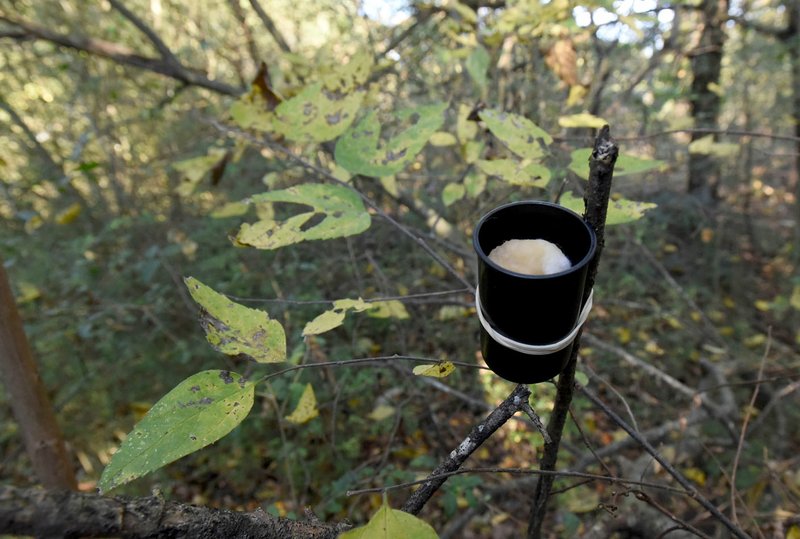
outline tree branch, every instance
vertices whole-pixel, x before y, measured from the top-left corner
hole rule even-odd
[[[291,49],[283,36],[275,25],[271,18],[263,9],[258,0],[250,0],[251,5],[261,20],[267,30],[284,53],[291,53]]]
[[[450,475],[442,475],[456,471],[474,451],[528,402],[530,391],[527,385],[519,384],[506,399],[481,422],[473,428],[469,434],[450,455],[429,474],[428,479],[420,488],[411,495],[402,508],[403,511],[416,515]]]
[[[4,15],[0,15],[0,19],[15,26],[24,32],[24,36],[16,39],[38,39],[50,42],[60,46],[88,53],[115,61],[120,64],[131,66],[157,73],[169,77],[187,84],[204,88],[225,95],[238,96],[245,92],[243,88],[235,87],[222,82],[210,79],[197,71],[187,68],[180,63],[176,64],[166,60],[147,57],[136,54],[133,50],[123,45],[82,35],[74,36],[57,33],[27,22],[10,18]]]
[[[583,303],[587,300],[594,285],[600,259],[604,245],[604,230],[613,172],[619,149],[610,136],[609,126],[605,125],[600,131],[595,141],[594,149],[590,158],[590,174],[584,202],[585,208],[584,219],[595,231],[597,238],[597,250],[588,270],[584,292]],[[561,439],[573,393],[575,371],[582,332],[582,328],[575,339],[570,358],[566,368],[559,376],[554,407],[548,426],[552,443],[545,445],[540,465],[541,470],[555,470]],[[534,539],[541,537],[541,529],[554,479],[553,475],[544,475],[539,480],[535,489],[529,522],[528,537]]]
[[[159,36],[141,19],[125,7],[123,3],[119,0],[109,0],[109,3],[127,19],[149,39],[156,49],[163,60],[168,64],[176,66],[177,69],[182,69],[180,62],[177,58]]]
[[[167,501],[158,496],[132,499],[66,491],[50,491],[38,489],[26,489],[10,486],[0,486],[0,532],[45,537],[101,537],[112,536],[130,538],[180,537],[245,537],[257,539],[281,539],[288,537],[303,539],[333,539],[350,526],[346,524],[331,525],[314,522],[302,522],[273,516],[260,509],[250,512],[239,512],[201,507]]]

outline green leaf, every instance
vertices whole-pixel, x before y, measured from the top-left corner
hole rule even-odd
[[[278,321],[270,319],[266,312],[256,309],[252,309],[236,303],[192,277],[187,277],[184,281],[192,297],[202,308],[200,320],[205,331],[208,342],[218,351],[233,356],[243,354],[260,363],[272,363],[286,361],[286,337],[282,326]]]
[[[413,369],[413,374],[420,376],[425,376],[437,378],[443,378],[448,376],[455,371],[455,366],[452,362],[446,361],[442,361],[435,364],[427,364],[415,366]]]
[[[658,160],[637,158],[632,156],[620,154],[616,162],[614,170],[614,176],[617,177],[644,172],[659,168],[663,166],[665,162]],[[592,152],[591,148],[577,149],[571,153],[571,162],[568,168],[577,175],[585,180],[589,178],[589,161]]]
[[[552,141],[552,137],[531,121],[524,117],[516,114],[506,113],[490,109],[480,111],[480,116],[494,136],[501,140],[509,149],[520,157],[535,160],[544,156],[545,152],[541,144],[549,145]]]
[[[486,87],[487,83],[487,73],[490,60],[490,56],[484,47],[478,44],[466,60],[466,70],[479,88],[483,91]]]
[[[441,131],[437,131],[430,137],[429,142],[432,146],[441,147],[451,146],[456,144],[457,140],[455,136],[449,133]]]
[[[357,90],[344,94],[338,94],[327,90],[321,81],[307,87],[294,97],[280,104],[274,111],[273,130],[289,139],[301,142],[322,142],[334,139],[347,130],[353,122],[366,94],[365,90]]]
[[[459,140],[463,143],[470,141],[478,134],[478,123],[470,120],[468,118],[472,111],[472,107],[462,104],[459,107],[456,128],[456,134]]]
[[[645,212],[656,207],[655,203],[631,201],[623,198],[615,200],[610,200],[609,203],[606,221],[606,225],[609,226],[631,222],[635,221],[643,217]],[[575,196],[570,190],[569,192],[563,193],[559,201],[560,205],[571,209],[577,213],[582,214],[585,210],[583,198]]]
[[[306,324],[303,330],[303,336],[316,335],[327,332],[341,325],[344,321],[347,312],[351,310],[358,312],[364,311],[371,306],[360,298],[356,300],[350,299],[341,299],[333,302],[333,308],[324,312]]]
[[[579,128],[583,127],[592,128],[601,128],[608,123],[603,119],[589,113],[582,113],[571,115],[563,116],[559,118],[558,122],[561,127],[570,128]]]
[[[340,535],[338,539],[437,539],[438,535],[430,525],[414,516],[403,511],[391,509],[384,499],[383,504],[366,525],[348,531]]]
[[[371,220],[359,195],[345,186],[318,184],[301,184],[287,189],[267,192],[250,197],[247,202],[254,204],[269,202],[286,202],[311,206],[313,211],[301,213],[282,221],[264,219],[251,224],[245,223],[241,227],[234,241],[239,245],[264,249],[274,249],[303,241],[329,239],[359,234],[369,228]],[[308,222],[316,216],[323,216],[321,221],[309,227]]]
[[[464,185],[466,189],[466,193],[470,198],[474,198],[480,195],[485,189],[487,182],[487,175],[473,171],[470,171],[464,179]]]
[[[232,217],[238,217],[244,215],[248,210],[248,204],[240,201],[236,201],[234,202],[228,202],[222,206],[213,211],[210,215],[213,218],[218,219]]]
[[[445,206],[449,206],[463,198],[466,190],[464,184],[460,183],[450,183],[442,190],[442,201]]]
[[[710,155],[721,158],[734,156],[738,155],[740,148],[739,144],[733,143],[727,143],[715,142],[713,133],[689,143],[689,153]]]
[[[179,195],[184,196],[190,195],[205,176],[222,158],[224,150],[217,148],[212,148],[207,155],[188,159],[173,163],[171,167],[181,173],[182,178],[182,182],[175,190]]]
[[[351,127],[338,141],[335,150],[335,158],[337,163],[353,173],[376,177],[389,176],[402,170],[413,160],[429,139],[442,125],[444,121],[443,113],[447,105],[443,103],[396,111],[395,116],[397,123],[408,123],[409,125],[384,142],[380,140],[381,126],[376,112],[372,111],[356,125]]]
[[[127,437],[104,470],[98,485],[100,492],[104,493],[116,487],[143,476],[167,464],[196,451],[222,438],[237,426],[249,414],[254,398],[254,384],[235,373],[218,370],[209,370],[190,376],[157,402]]]
[[[304,336],[321,334],[341,326],[348,312],[359,312],[368,311],[369,316],[380,318],[387,318],[408,319],[409,315],[403,304],[396,300],[369,302],[359,299],[341,299],[333,302],[333,308],[322,313],[306,324],[303,331]]]
[[[397,300],[388,300],[386,301],[381,301],[371,302],[368,310],[367,308],[367,315],[374,318],[394,318],[404,320],[410,318],[409,314],[402,302]]]
[[[305,387],[303,392],[297,405],[291,414],[284,418],[289,422],[297,425],[301,425],[319,416],[316,397],[312,386],[309,382]]]
[[[550,170],[545,166],[538,163],[531,163],[525,160],[520,162],[512,159],[500,159],[496,160],[482,160],[476,161],[477,167],[483,172],[488,175],[497,177],[513,185],[535,187],[546,187],[551,178]]]

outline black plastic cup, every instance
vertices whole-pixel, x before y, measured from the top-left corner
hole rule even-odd
[[[578,214],[559,205],[537,201],[522,201],[501,206],[491,211],[480,220],[474,231],[473,242],[478,258],[480,304],[485,319],[494,331],[515,341],[532,345],[546,345],[558,342],[568,336],[575,326],[583,306],[582,301],[589,263],[595,255],[597,242],[595,232]],[[529,355],[508,348],[496,342],[481,325],[481,349],[485,361],[491,370],[504,379],[518,383],[538,383],[552,378],[563,370],[570,356],[572,342],[562,350],[545,355]],[[504,269],[489,259],[489,254],[494,248],[511,239],[544,239],[557,245],[572,263],[572,267],[564,272],[545,275],[527,275]]]

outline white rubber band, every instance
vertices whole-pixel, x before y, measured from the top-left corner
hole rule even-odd
[[[567,336],[557,342],[544,345],[536,345],[518,342],[497,332],[489,323],[484,316],[478,287],[476,287],[475,294],[475,304],[478,316],[481,324],[491,338],[501,345],[512,350],[528,355],[547,355],[562,350],[571,344],[576,337],[581,327],[588,317],[593,305],[593,289],[590,293],[585,303],[574,328]]]

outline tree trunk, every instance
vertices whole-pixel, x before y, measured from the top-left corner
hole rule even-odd
[[[721,98],[712,86],[719,85],[723,48],[726,37],[724,27],[728,14],[729,0],[703,0],[701,7],[702,27],[699,43],[691,57],[691,66],[693,74],[690,99],[692,116],[696,128],[717,129]],[[688,192],[698,197],[702,202],[713,203],[717,199],[720,180],[720,165],[712,155],[689,153]],[[692,141],[702,138],[707,133],[692,133]]]
[[[76,481],[72,464],[68,458],[64,442],[31,352],[3,264],[0,258],[0,372],[27,451],[38,479],[45,487],[75,489]]]

